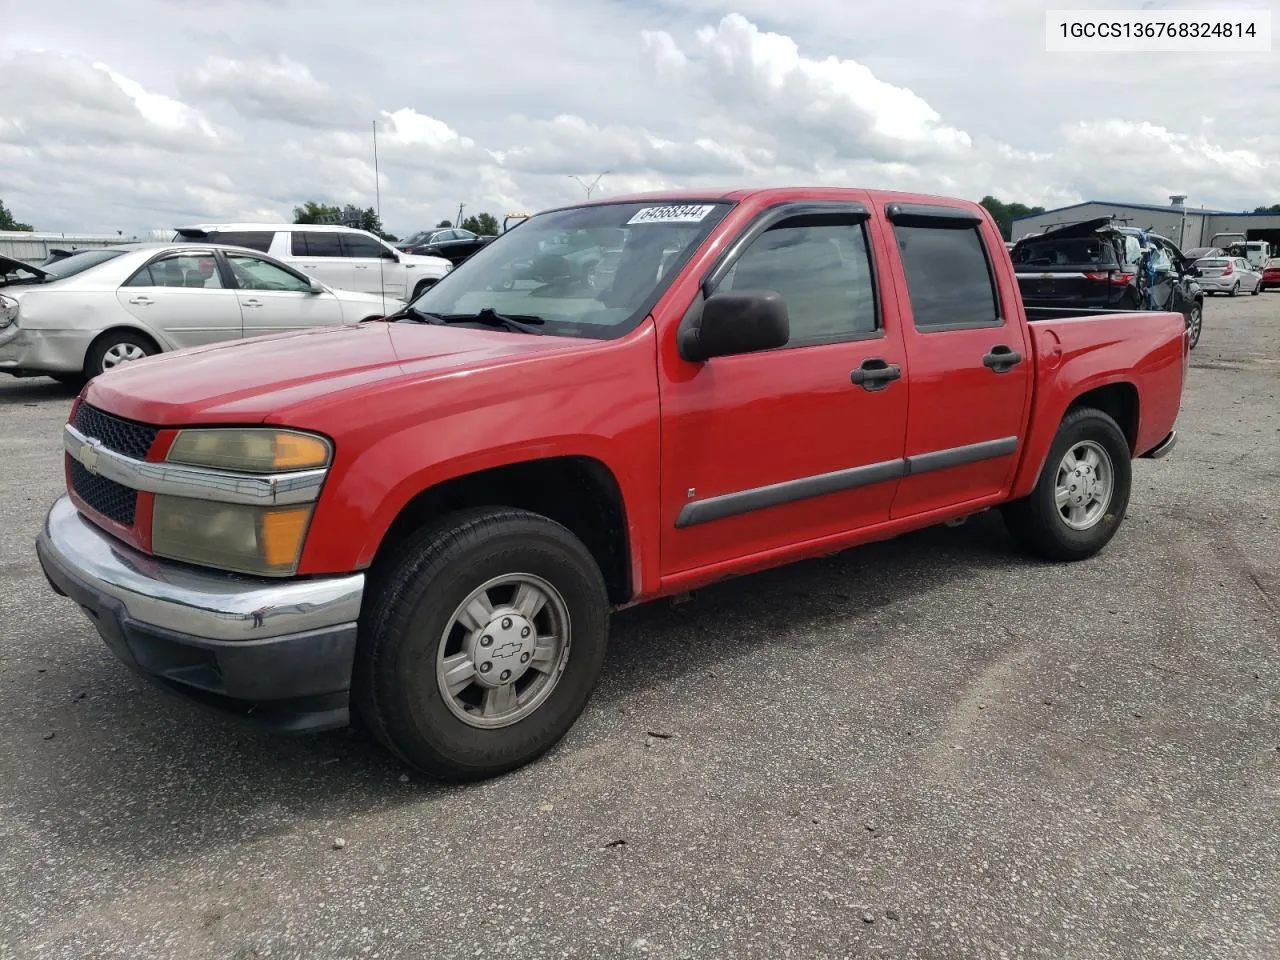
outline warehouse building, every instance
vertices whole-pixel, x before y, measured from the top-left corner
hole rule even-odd
[[[1257,214],[1186,206],[1184,196],[1173,196],[1168,206],[1092,200],[1015,219],[1011,234],[1013,240],[1057,226],[1103,217],[1111,217],[1127,226],[1142,228],[1169,238],[1184,250],[1211,245],[1214,234],[1231,233],[1244,233],[1247,240],[1266,240],[1274,250],[1280,247],[1280,213]]]

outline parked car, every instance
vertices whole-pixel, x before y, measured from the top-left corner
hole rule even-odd
[[[65,382],[76,382],[155,353],[264,334],[357,322],[385,315],[383,297],[333,289],[258,251],[205,244],[141,244],[82,252],[40,269],[41,281],[0,289],[0,372],[22,377],[48,375]],[[51,272],[72,265],[79,256],[96,261],[59,277]],[[393,311],[404,305],[402,301],[390,301]]]
[[[198,241],[244,247],[263,252],[335,288],[381,294],[391,299],[405,300],[417,297],[451,270],[453,265],[443,257],[405,254],[371,233],[337,225],[239,223],[235,224],[203,224],[177,228],[174,240],[187,242]]]
[[[1280,288],[1280,258],[1273,258],[1266,263],[1263,271],[1259,290],[1261,291]]]
[[[1191,248],[1183,252],[1184,257],[1193,260],[1226,256],[1226,252],[1222,248],[1210,246],[1211,247],[1199,247]]]
[[[494,236],[479,235],[467,230],[454,228],[437,228],[432,230],[422,231],[401,242],[396,244],[397,249],[407,253],[442,257],[448,260],[456,266],[467,259],[480,249],[494,240]]]
[[[1183,313],[1193,349],[1197,345],[1202,328],[1204,295],[1190,261],[1170,239],[1134,228],[1118,226],[1109,218],[1097,218],[1079,223],[1066,225],[1020,240],[1010,253],[1023,301],[1029,307],[1104,310],[1150,309]],[[1147,242],[1154,279],[1150,279],[1144,265],[1143,237]]]
[[[1259,294],[1263,287],[1263,273],[1242,257],[1232,258],[1206,258],[1195,262],[1198,284],[1207,293],[1224,293],[1233,297],[1242,291],[1255,295]]]
[[[552,747],[582,712],[603,665],[611,609],[999,508],[1018,543],[1052,561],[1088,559],[1115,537],[1130,504],[1132,458],[1161,458],[1172,449],[1189,352],[1185,321],[1176,311],[1027,316],[995,220],[975,202],[854,189],[795,188],[617,198],[540,213],[499,238],[387,322],[153,357],[91,382],[73,407],[63,437],[70,491],[50,508],[36,548],[51,585],[86,610],[112,651],[142,672],[204,704],[292,732],[342,727],[354,711],[401,760],[439,777],[479,778],[514,769]],[[538,284],[509,284],[511,265],[540,257],[543,240],[616,236],[623,246],[606,288],[570,271]],[[971,624],[998,628],[1006,611],[998,604]]]

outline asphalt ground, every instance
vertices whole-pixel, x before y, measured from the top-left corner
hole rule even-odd
[[[59,430],[72,396],[50,381],[0,379],[0,830],[0,958],[224,958],[839,957],[1280,958],[1280,293],[1210,301],[1179,423],[1180,445],[1165,462],[1138,461],[1128,521],[1103,555],[1077,566],[1044,565],[1017,555],[995,515],[706,589],[685,605],[657,604],[619,614],[602,683],[580,723],[545,760],[481,786],[443,787],[408,775],[358,731],[287,740],[236,727],[163,696],[115,661],[77,608],[48,589],[31,546],[44,511],[61,489]]]

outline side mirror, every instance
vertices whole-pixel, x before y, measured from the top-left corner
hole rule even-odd
[[[789,343],[789,318],[785,302],[781,295],[772,291],[727,291],[714,294],[703,303],[700,313],[679,334],[679,351],[682,358],[691,362],[700,362],[719,356],[737,355],[782,347]]]
[[[313,277],[309,277],[309,293],[316,294],[324,293],[325,289],[319,280]]]

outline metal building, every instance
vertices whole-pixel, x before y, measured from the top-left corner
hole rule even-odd
[[[1266,240],[1275,249],[1280,249],[1280,213],[1257,214],[1187,206],[1184,197],[1174,195],[1169,206],[1092,200],[1013,220],[1011,236],[1013,240],[1057,226],[1102,217],[1113,217],[1126,225],[1147,229],[1170,239],[1183,249],[1210,246],[1214,235],[1225,233],[1244,233],[1247,240]]]
[[[80,234],[45,232],[0,231],[0,254],[39,265],[54,250],[77,250],[91,248],[99,248],[121,243],[131,242],[135,239],[115,234]]]

